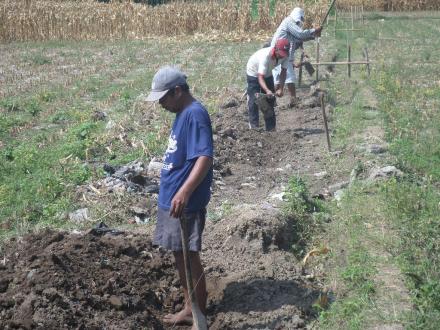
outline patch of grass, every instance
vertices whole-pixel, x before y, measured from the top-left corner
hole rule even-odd
[[[42,54],[36,54],[34,55],[28,59],[30,62],[36,65],[40,65],[49,64],[51,63],[51,59],[46,56]]]
[[[424,65],[437,55],[440,43],[436,37],[429,37],[427,42],[422,44],[418,38],[435,35],[435,21],[429,18],[418,19],[414,31],[405,31],[409,17],[396,16],[391,19],[386,16],[377,15],[370,17],[376,21],[367,23],[369,27],[365,34],[371,57],[375,59],[376,66],[369,81],[362,84],[372,87],[378,100],[379,114],[372,124],[377,125],[384,119],[385,137],[390,147],[391,156],[375,158],[380,164],[392,161],[406,174],[402,177],[370,185],[359,184],[344,192],[344,196],[336,208],[332,209],[335,220],[325,228],[333,250],[326,267],[333,269],[329,273],[329,282],[336,286],[337,298],[327,311],[322,311],[319,324],[321,328],[337,329],[360,329],[388,324],[399,324],[411,329],[436,329],[440,321],[439,295],[440,209],[440,154],[438,142],[440,138],[440,116],[437,110],[440,103],[440,89],[436,81],[440,70],[437,66]],[[332,124],[336,126],[336,140],[350,148],[355,146],[354,131],[370,124],[368,116],[359,116],[355,113],[362,110],[351,107],[357,82],[352,80],[349,87],[343,81],[344,77],[340,73],[329,86],[338,107]],[[388,267],[401,270],[412,301],[400,304],[397,300],[390,300],[381,283],[375,279]],[[392,310],[395,303],[401,314],[395,316]],[[358,159],[365,161],[367,157],[357,154]],[[379,33],[388,40],[377,39]],[[345,37],[335,43],[346,43]],[[362,74],[355,74],[354,79],[361,78]],[[419,52],[411,52],[416,48],[420,48]],[[336,34],[339,39],[343,34]],[[360,106],[365,100],[360,99]],[[385,287],[389,292],[392,287]]]
[[[10,67],[19,66],[20,74],[13,70],[6,70],[10,81],[6,96],[0,100],[0,140],[2,144],[0,151],[0,185],[2,189],[0,215],[1,222],[8,222],[0,230],[4,235],[27,230],[46,224],[53,226],[70,225],[59,215],[82,206],[81,196],[76,194],[77,186],[102,177],[99,171],[103,163],[122,165],[137,159],[148,163],[152,157],[161,156],[166,146],[169,130],[173,117],[158,106],[145,103],[142,98],[150,89],[152,77],[159,66],[176,63],[188,74],[190,86],[195,96],[208,106],[208,112],[214,113],[226,90],[241,91],[245,85],[245,76],[243,72],[248,56],[259,47],[259,42],[249,43],[220,42],[204,44],[203,49],[196,40],[183,40],[178,42],[171,41],[157,42],[122,41],[118,43],[96,42],[51,42],[10,44],[8,50],[14,55],[9,57]],[[93,119],[95,111],[105,112],[107,116],[102,121]],[[106,205],[98,205],[95,214],[104,215],[112,210],[105,210]],[[39,53],[51,62],[36,60]],[[22,65],[14,59],[23,60],[34,65]],[[32,82],[19,77],[33,77]],[[207,53],[215,55],[207,57],[202,55]],[[167,62],[164,58],[173,59]]]
[[[311,198],[308,191],[306,183],[300,176],[294,176],[289,179],[288,185],[285,191],[283,208],[283,212],[285,216],[292,219],[293,228],[292,229],[294,235],[292,249],[293,252],[298,255],[302,255],[306,252],[305,249],[310,243],[313,236],[319,229],[324,218],[314,215],[324,211],[323,204],[319,201]]]
[[[401,241],[395,252],[399,259],[403,272],[407,277],[407,283],[412,294],[416,307],[412,313],[410,327],[414,329],[435,329],[434,324],[439,324],[440,320],[440,226],[439,208],[440,202],[440,195],[438,190],[434,188],[431,181],[427,179],[423,182],[400,181],[395,180],[389,181],[382,189],[383,197],[390,201],[387,205],[387,215],[400,233]]]
[[[218,208],[213,212],[208,212],[207,217],[210,221],[216,222],[222,219],[230,214],[233,208],[233,204],[227,200],[223,201],[219,208]]]
[[[345,286],[343,299],[337,299],[328,310],[322,311],[320,315],[320,327],[324,329],[365,329],[369,311],[373,304],[373,299],[376,289],[374,281],[374,276],[377,271],[374,265],[373,259],[367,249],[351,241],[347,249],[349,253],[347,257],[347,264],[339,268],[340,284]]]

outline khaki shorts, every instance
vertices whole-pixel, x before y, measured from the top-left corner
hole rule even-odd
[[[159,208],[157,216],[157,222],[153,240],[153,245],[157,245],[172,251],[182,251],[181,231],[180,226],[180,220],[177,218],[171,217],[168,210],[164,210]],[[189,249],[190,251],[197,252],[201,251],[202,239],[202,234],[204,229],[206,217],[206,208],[197,212],[191,213],[185,213],[188,220],[188,227]]]

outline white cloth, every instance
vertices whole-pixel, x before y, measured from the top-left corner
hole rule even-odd
[[[297,7],[291,12],[290,16],[294,19],[295,23],[303,23],[304,19],[304,10],[298,7]]]
[[[268,47],[260,49],[251,56],[247,63],[246,75],[254,77],[258,77],[258,74],[262,74],[266,78],[272,76],[272,71],[275,66],[279,66],[284,68],[288,68],[288,57],[281,59],[277,60],[272,58],[271,54],[273,47]]]

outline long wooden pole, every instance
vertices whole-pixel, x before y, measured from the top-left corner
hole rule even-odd
[[[320,66],[323,65],[346,65],[350,64],[353,65],[357,65],[361,64],[366,65],[371,64],[371,61],[341,61],[339,62],[311,62],[312,65]]]
[[[316,60],[318,64],[317,68],[316,69],[316,82],[320,81],[319,80],[319,68],[320,58],[319,60],[320,54],[320,39],[318,36],[316,43]]]
[[[299,72],[298,83],[298,89],[301,85],[302,75],[303,69],[304,53],[304,52],[301,53],[300,62]]]
[[[193,320],[197,330],[207,330],[207,323],[206,318],[200,309],[194,289],[193,281],[190,262],[189,255],[188,221],[185,215],[182,215],[180,219],[181,234],[183,253],[185,269],[185,273],[188,292],[192,310]]]
[[[330,138],[328,128],[327,119],[325,110],[324,97],[324,93],[321,92],[320,95],[321,106],[323,117],[324,125],[326,133],[327,143],[329,153],[331,151]]]
[[[352,78],[351,77],[351,45],[348,45],[348,58],[347,65],[348,73],[348,77]]]
[[[321,26],[323,26],[327,18],[330,13],[330,12],[334,5],[336,1],[337,0],[333,0],[328,9],[324,17],[321,22]]]
[[[365,46],[364,51],[364,52],[366,59],[367,63],[368,61],[367,68],[368,76],[370,76],[370,68],[369,59],[368,50]]]

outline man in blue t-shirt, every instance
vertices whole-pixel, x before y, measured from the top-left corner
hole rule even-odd
[[[211,121],[208,113],[204,106],[192,96],[184,74],[174,67],[167,66],[162,68],[154,75],[152,83],[152,90],[146,100],[151,101],[158,101],[162,107],[176,115],[171,131],[161,173],[158,206],[158,218],[153,243],[173,251],[182,286],[184,287],[185,307],[179,313],[166,315],[163,322],[175,325],[192,323],[192,312],[187,288],[183,256],[180,225],[179,221],[184,213],[188,223],[189,251],[194,290],[202,312],[206,315],[206,303],[207,297],[205,277],[199,254],[201,247],[201,238],[205,223],[206,207],[210,198],[210,189],[213,172],[213,143]]]

